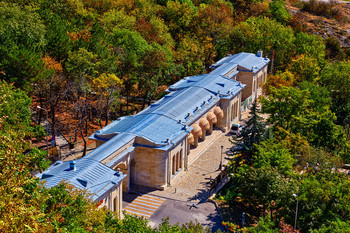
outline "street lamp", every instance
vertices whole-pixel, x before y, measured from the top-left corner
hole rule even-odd
[[[225,146],[221,145],[221,159],[219,169],[222,170],[223,162],[222,162],[223,148]]]
[[[47,118],[46,129],[46,134],[47,132],[46,139],[47,152],[47,156],[49,154],[48,151],[48,123],[49,125],[48,116],[48,111],[45,109],[39,106],[37,106],[38,109],[46,111]]]
[[[295,218],[294,229],[295,231],[296,229],[297,218],[298,208],[298,196],[295,194],[292,195],[296,198],[297,201],[296,206]]]

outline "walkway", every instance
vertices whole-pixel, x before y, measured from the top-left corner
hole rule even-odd
[[[139,196],[124,208],[125,212],[129,214],[135,215],[149,219],[157,209],[164,203],[165,199],[146,194],[145,195]]]

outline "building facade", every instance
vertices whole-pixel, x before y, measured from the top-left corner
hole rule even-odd
[[[257,97],[258,90],[266,79],[268,59],[262,57],[260,50],[258,54],[244,53],[229,55],[211,66],[213,71],[208,74],[186,77],[168,88],[167,95],[147,108],[135,115],[122,117],[93,134],[90,138],[96,141],[97,148],[83,158],[76,161],[93,161],[108,170],[107,174],[118,174],[119,179],[111,181],[115,183],[112,193],[97,195],[96,201],[100,201],[102,205],[106,205],[109,209],[119,211],[121,205],[113,201],[121,197],[121,191],[128,192],[132,186],[143,186],[163,190],[170,186],[176,177],[187,170],[190,163],[196,159],[192,151],[216,131],[225,132],[231,127],[232,123],[239,121],[242,113]],[[64,170],[50,168],[49,172],[39,175],[40,179],[47,180],[49,188],[58,184]],[[55,182],[50,182],[49,174],[56,174]],[[73,184],[79,185],[80,183],[73,179]],[[94,194],[97,190],[92,190]]]

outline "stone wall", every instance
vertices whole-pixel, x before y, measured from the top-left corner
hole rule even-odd
[[[168,160],[167,164],[168,164],[167,168],[168,178],[168,184],[171,185],[172,180],[177,176],[182,173],[187,169],[188,161],[187,156],[187,148],[188,146],[187,137],[186,137],[176,145],[169,151],[168,156]]]
[[[241,71],[238,73],[237,80],[238,81],[246,85],[243,89],[242,92],[242,101],[243,101],[253,94],[253,83],[254,79],[253,78],[253,73],[251,72],[245,71]]]
[[[99,208],[105,207],[111,211],[114,211],[118,217],[122,217],[122,183],[118,183],[120,184],[117,184],[110,190],[100,197],[96,202],[99,203]]]
[[[140,147],[135,147],[135,154],[133,158],[130,162],[130,180],[131,184],[155,188],[159,189],[163,189],[166,185],[167,175],[167,164],[168,152],[163,151],[152,148]]]

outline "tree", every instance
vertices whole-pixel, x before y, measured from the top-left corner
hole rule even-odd
[[[120,69],[120,77],[123,81],[125,88],[127,99],[127,110],[129,106],[129,98],[132,87],[136,82],[137,84],[138,69],[142,67],[142,58],[145,57],[147,50],[149,46],[146,40],[137,32],[126,29],[121,29],[113,31],[109,36],[109,40],[112,45],[119,50],[121,64]]]
[[[286,147],[286,144],[282,141],[277,141],[274,139],[269,139],[260,143],[257,147],[257,152],[254,161],[254,168],[273,168],[278,170],[282,174],[286,175],[291,173],[294,165],[296,161],[293,155],[290,151],[290,149]]]
[[[258,114],[259,110],[255,101],[251,108],[250,112],[250,116],[247,122],[245,127],[237,138],[238,139],[234,138],[231,142],[233,145],[228,153],[230,160],[235,163],[233,165],[237,168],[241,162],[248,164],[253,164],[253,157],[256,152],[256,146],[265,139],[264,132],[265,134],[265,127],[262,122],[262,118]]]
[[[197,17],[198,11],[191,1],[167,1],[166,6],[164,10],[164,19],[169,28],[170,34],[171,32],[172,37],[175,41],[179,41],[182,37],[189,34],[194,31],[193,25],[194,19]]]
[[[118,100],[117,98],[119,94],[120,90],[122,86],[122,80],[119,78],[114,74],[108,74],[104,73],[92,80],[93,89],[97,91],[98,92],[96,92],[99,97],[99,105],[100,103],[102,109],[104,109],[105,118],[106,122],[105,121],[105,126],[107,126],[109,119],[111,105],[114,106],[118,104]]]
[[[28,88],[29,84],[36,79],[43,67],[43,64],[41,58],[43,49],[46,43],[45,34],[45,27],[40,18],[39,14],[36,13],[36,8],[30,6],[24,6],[22,7],[15,4],[0,2],[0,71],[0,78],[10,82],[14,82],[16,86]]]
[[[136,19],[135,17],[131,15],[127,15],[127,13],[123,10],[119,10],[113,9],[103,14],[101,18],[104,30],[107,32],[113,32],[114,30],[123,29],[127,29],[132,30],[136,23]]]
[[[270,2],[269,1],[270,12],[272,16],[272,18],[281,23],[282,24],[286,25],[289,21],[291,18],[291,16],[285,6],[285,4],[286,4],[284,0],[274,0]]]
[[[279,209],[280,207],[296,188],[295,183],[291,182],[274,168],[270,167],[255,168],[246,166],[241,168],[236,176],[238,179],[237,184],[239,184],[238,191],[241,195],[242,199],[248,204],[257,207],[260,205],[262,206],[262,213],[265,217],[265,211],[269,208],[271,215],[272,220],[274,209]]]
[[[25,93],[25,92],[19,89],[15,89],[13,86],[8,84],[4,81],[0,81],[0,114],[2,121],[2,125],[1,130],[5,131],[10,128],[15,129],[13,130],[22,129],[22,133],[28,133],[31,121],[30,115],[30,111],[29,107],[31,103],[30,99]]]
[[[297,88],[291,87],[282,87],[279,89],[272,88],[271,93],[267,98],[264,97],[261,102],[262,104],[262,112],[269,114],[268,122],[276,126],[281,127],[287,130],[297,124],[301,117],[305,115],[308,110],[307,108],[309,105],[310,100],[308,99],[309,91],[302,91]]]
[[[298,199],[299,203],[298,218],[298,228],[305,232],[314,229],[321,228],[322,225],[334,221],[345,221],[349,223],[350,215],[350,200],[349,196],[350,192],[350,182],[346,175],[338,172],[326,171],[323,170],[317,173],[306,173],[299,178],[298,187]],[[294,217],[295,205],[295,200],[290,199],[283,204],[280,214],[285,217],[287,222],[292,222]]]
[[[221,58],[225,56],[230,52],[232,48],[231,41],[231,36],[234,25],[232,16],[233,10],[232,6],[227,2],[214,1],[210,4],[201,4],[198,9],[198,16],[196,19],[196,24],[199,26],[197,35],[202,38],[201,41],[209,40],[205,38],[212,38],[210,41],[215,49],[210,49],[207,54],[206,52],[205,63],[207,69],[212,63],[214,63],[212,59],[216,56],[216,57]]]
[[[234,53],[243,52],[247,52],[256,53],[259,49],[263,50],[265,55],[271,58],[274,52],[274,64],[275,70],[281,70],[283,71],[290,62],[292,57],[295,52],[294,46],[295,38],[293,30],[289,27],[286,27],[272,19],[259,17],[260,18],[250,18],[244,22],[239,23],[234,29],[232,33],[232,39],[233,51]]]
[[[84,148],[83,157],[86,153],[86,148],[87,146],[83,131],[85,128],[85,136],[89,135],[88,134],[88,121],[90,116],[89,111],[91,107],[91,83],[93,78],[99,75],[99,71],[100,62],[97,55],[82,48],[81,47],[78,51],[70,53],[68,59],[66,63],[66,69],[70,77],[69,84],[70,89],[71,87],[70,94],[75,98],[69,97],[74,101],[74,107],[73,111],[75,114],[78,121],[76,127],[76,131],[79,131],[84,142]]]
[[[272,93],[272,89],[275,88],[279,88],[282,86],[292,86],[293,83],[295,79],[294,74],[287,70],[288,71],[282,72],[278,71],[275,75],[270,75],[267,77],[267,81],[263,84],[263,88],[264,94],[269,95]]]
[[[47,43],[45,47],[46,54],[49,55],[55,59],[60,62],[68,58],[69,51],[71,51],[73,46],[73,41],[69,39],[68,32],[70,28],[70,23],[67,19],[62,19],[60,15],[50,12],[46,9],[41,9],[41,15],[45,20],[44,22],[46,27],[46,31],[45,38],[47,39]]]
[[[337,118],[336,122],[339,124],[344,125],[348,118],[350,120],[350,75],[349,77],[350,69],[350,62],[349,61],[345,62],[339,62],[332,64],[327,64],[321,73],[320,81],[323,86],[326,87],[331,94],[332,101],[331,110],[336,114]]]
[[[289,69],[294,75],[295,77],[295,85],[297,85],[301,82],[304,81],[313,82],[317,82],[319,77],[319,74],[321,69],[318,64],[316,59],[311,57],[306,56],[302,54],[293,59]]]
[[[322,37],[315,35],[310,35],[306,33],[302,32],[300,32],[295,35],[295,46],[297,55],[301,55],[304,54],[309,57],[312,58],[316,59],[318,65],[322,67],[324,65],[325,59],[325,45],[323,41]]]

